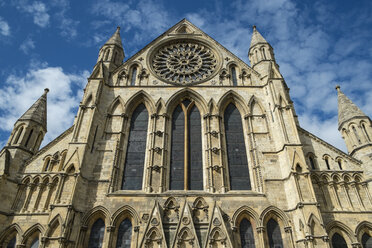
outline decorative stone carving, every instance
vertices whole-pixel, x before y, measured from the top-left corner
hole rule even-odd
[[[191,41],[177,41],[169,44],[169,43],[159,48],[152,57],[152,65],[156,75],[167,82],[179,84],[187,84],[205,81],[210,78],[215,71],[217,64],[216,54],[211,48],[206,45],[198,43],[190,40]]]

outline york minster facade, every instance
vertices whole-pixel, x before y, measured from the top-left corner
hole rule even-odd
[[[119,28],[100,49],[97,62],[88,81],[73,125],[50,143],[39,149],[47,129],[47,90],[17,121],[7,143],[0,153],[0,247],[7,248],[65,247],[116,248],[154,247],[159,248],[265,248],[313,248],[317,247],[342,248],[372,248],[372,133],[371,120],[337,87],[339,115],[339,130],[347,146],[347,154],[300,127],[288,88],[275,60],[273,49],[254,26],[248,57],[252,66],[248,65],[190,22],[185,18],[124,62],[124,52]]]

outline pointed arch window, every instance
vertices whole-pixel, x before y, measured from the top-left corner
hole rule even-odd
[[[316,169],[314,160],[312,155],[310,155],[309,158],[310,164],[312,169],[315,170]]]
[[[135,86],[136,82],[137,70],[137,66],[133,66],[131,70],[130,84],[131,86]]]
[[[132,225],[129,219],[124,219],[126,220],[122,221],[120,225],[119,225],[117,241],[116,246],[116,248],[130,248],[131,246],[132,229]]]
[[[202,150],[201,127],[201,120],[200,113],[194,102],[186,99],[175,108],[172,115],[172,125],[171,148],[170,179],[169,190],[203,190]]]
[[[13,237],[9,242],[6,247],[7,248],[15,248],[16,246],[16,237]]]
[[[335,248],[346,248],[348,247],[346,242],[344,238],[338,233],[335,233],[332,237],[331,243],[332,241],[332,247]]]
[[[266,60],[265,48],[263,46],[262,48],[262,54],[263,60]]]
[[[325,161],[327,168],[327,170],[330,170],[329,158],[327,157],[325,157]]]
[[[30,248],[38,248],[39,246],[39,237],[36,237],[32,242]]]
[[[336,162],[338,162],[339,169],[342,170],[343,170],[342,165],[342,163],[340,159]]]
[[[251,190],[251,186],[246,150],[242,120],[240,113],[233,103],[230,103],[225,110],[224,115],[224,121],[225,133],[226,145],[230,187],[231,190]]]
[[[235,86],[237,86],[237,79],[236,66],[233,65],[230,70],[231,77],[232,81],[232,85]]]
[[[21,136],[23,132],[24,128],[25,127],[21,126],[17,134],[16,139],[15,139],[13,144],[17,144],[19,140],[19,139]]]
[[[100,218],[99,219],[95,221],[91,228],[91,232],[90,233],[88,247],[91,248],[102,248],[104,235],[105,229],[105,225],[104,221]]]
[[[33,133],[33,129],[31,129],[31,130],[25,144],[25,147],[27,147],[31,138]]]
[[[269,247],[272,248],[284,248],[283,243],[280,228],[279,224],[273,219],[270,219],[267,223],[267,231]]]
[[[141,190],[142,186],[144,167],[146,148],[147,137],[148,121],[148,112],[144,104],[142,102],[135,110],[132,115],[130,123],[130,129],[128,141],[126,158],[124,166],[124,172],[122,184],[122,189],[127,190]]]
[[[370,142],[371,142],[370,138],[368,134],[367,130],[365,126],[365,123],[362,123],[362,128],[369,143]]]
[[[255,248],[255,244],[253,230],[250,221],[245,218],[241,221],[239,229],[240,233],[241,245],[242,248]]]
[[[362,236],[362,244],[363,248],[368,248],[372,247],[372,238],[368,233],[364,233]]]
[[[352,129],[355,136],[359,144],[361,144],[361,140],[359,136],[355,127],[356,126],[352,126]]]

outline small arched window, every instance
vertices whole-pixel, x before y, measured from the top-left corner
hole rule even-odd
[[[51,160],[49,156],[48,158],[46,158],[44,165],[44,171],[48,171],[49,169],[50,164]]]
[[[104,61],[108,61],[110,53],[110,49],[107,49],[105,52],[105,54]]]
[[[355,136],[359,144],[361,144],[361,140],[359,136],[355,127],[356,126],[352,126],[352,129]]]
[[[233,86],[237,86],[237,77],[236,68],[237,67],[233,66],[231,68],[230,74],[231,72],[231,77]]]
[[[256,49],[255,51],[256,63],[259,61],[258,55],[258,51]]]
[[[362,244],[363,248],[368,248],[372,247],[372,238],[368,233],[364,233],[362,236]]]
[[[104,221],[100,218],[99,219],[95,221],[91,228],[91,232],[90,233],[88,247],[91,248],[102,248],[104,235],[105,229],[105,225]]]
[[[38,248],[39,246],[39,237],[36,237],[32,242],[30,248]]]
[[[330,170],[329,158],[327,157],[325,157],[325,161],[327,168],[327,170]]]
[[[16,248],[16,237],[13,237],[9,242],[6,247],[7,248]]]
[[[129,219],[124,219],[126,220],[122,221],[119,227],[118,231],[118,235],[117,239],[116,248],[129,248],[131,247],[132,229],[132,225]]]
[[[342,163],[340,159],[336,162],[338,162],[339,169],[342,170],[343,170],[342,165]]]
[[[19,132],[18,130],[16,138],[13,143],[13,144],[17,144],[19,140],[19,139],[21,136],[23,132],[24,128],[22,125],[19,129]]]
[[[27,147],[31,138],[33,133],[33,129],[31,129],[31,130],[25,144],[25,147]]]
[[[263,60],[266,60],[265,48],[263,46],[262,48],[262,54]]]
[[[273,219],[270,219],[267,223],[267,231],[269,247],[272,248],[284,248],[283,243],[280,228],[279,224]]]
[[[239,111],[234,104],[230,103],[225,110],[224,115],[224,119],[225,135],[227,155],[228,167],[230,183],[230,190],[251,190],[250,178],[245,144],[243,127],[242,123],[242,119]]]
[[[137,68],[137,66],[133,66],[131,70],[130,85],[133,86],[136,84]]]
[[[369,135],[365,126],[365,123],[362,123],[362,128],[365,134],[368,141],[369,142],[371,142]]]
[[[124,172],[122,184],[122,189],[127,190],[142,190],[142,183],[144,167],[146,148],[147,137],[148,121],[148,112],[144,104],[140,104],[135,110],[132,115],[130,123],[130,129],[128,141],[126,158],[124,166]]]
[[[251,223],[245,218],[241,221],[239,231],[240,231],[241,247],[244,248],[255,248],[255,244],[253,231]]]
[[[345,240],[339,233],[335,233],[332,237],[331,243],[332,241],[332,247],[335,248],[348,248],[347,244]]]
[[[314,160],[312,155],[309,156],[309,161],[312,169],[315,170],[316,169]]]

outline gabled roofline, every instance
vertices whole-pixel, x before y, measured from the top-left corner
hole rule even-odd
[[[207,34],[184,17],[182,20],[177,23],[153,40],[140,50],[136,53],[130,57],[120,66],[113,71],[114,74],[117,71],[124,65],[128,62],[132,60],[149,47],[150,47],[156,42],[161,39],[167,34],[173,31],[176,27],[177,26],[183,22],[187,22],[189,24],[194,28],[198,30],[204,35],[210,38],[215,42],[217,46],[219,46],[227,52],[231,54],[236,59],[245,65],[250,69],[253,70],[251,71],[257,75],[255,76],[261,77],[261,75],[250,66],[241,59],[234,54],[209,35]]]
[[[25,165],[27,165],[29,164],[46,151],[50,148],[55,144],[58,142],[73,131],[74,125],[72,125],[72,126],[57,137],[46,145],[36,153],[28,160],[25,163]]]
[[[301,127],[297,126],[298,130],[299,131],[319,142],[326,146],[335,152],[339,153],[341,156],[346,157],[354,162],[358,164],[362,164],[363,163],[359,160],[353,157],[348,154],[337,148],[320,138],[306,130]]]

